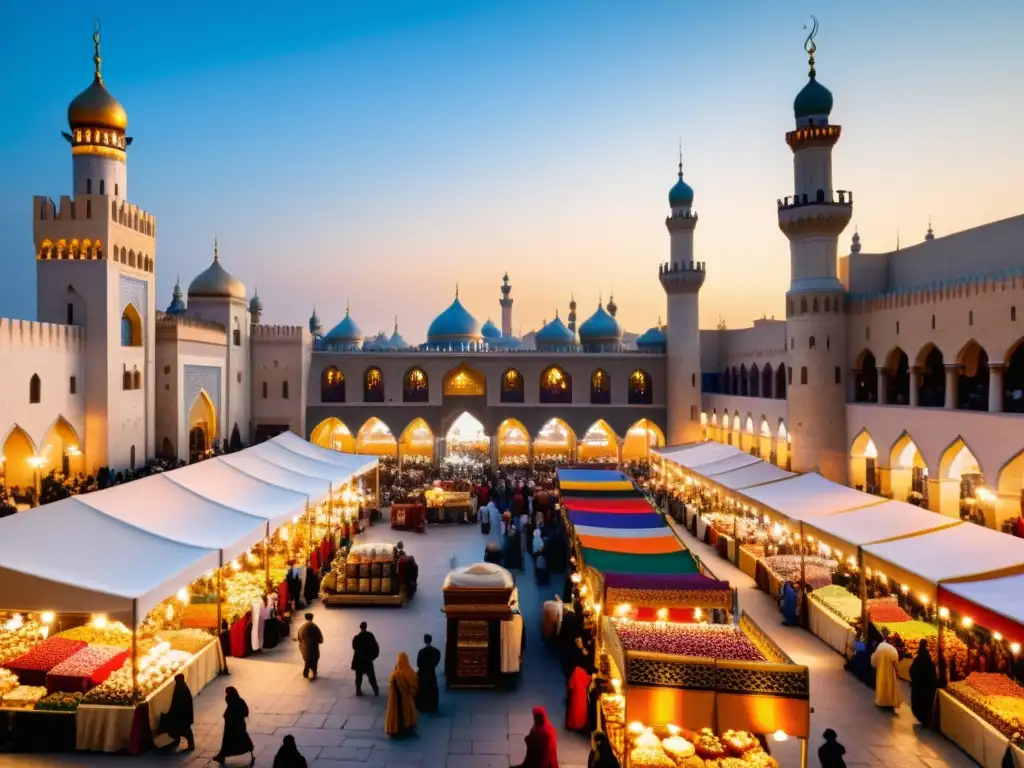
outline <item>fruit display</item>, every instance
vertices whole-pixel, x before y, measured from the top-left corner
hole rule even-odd
[[[868,615],[872,623],[879,625],[883,625],[897,623],[910,622],[913,618],[903,610],[899,605],[894,602],[882,603],[875,603],[869,602],[867,609]]]
[[[50,637],[21,656],[6,663],[6,668],[18,675],[23,685],[38,686],[44,685],[46,680],[46,674],[54,667],[82,649],[86,647],[86,643],[78,640],[71,640],[59,637]]]
[[[617,621],[615,627],[625,651],[656,652],[684,656],[741,661],[766,661],[765,657],[740,629],[731,625],[685,624],[636,621]]]
[[[129,650],[118,646],[100,645],[90,645],[80,650],[51,669],[46,676],[46,687],[50,692],[65,691],[84,691],[103,682],[112,671],[120,667],[128,657]]]
[[[0,697],[7,692],[11,690],[19,685],[19,681],[17,676],[5,669],[0,668]]]
[[[192,658],[192,654],[173,649],[168,642],[158,642],[139,658],[138,686],[140,699],[145,699],[188,663]],[[137,701],[133,692],[130,661],[127,661],[118,669],[109,675],[105,682],[89,691],[83,699],[83,703],[122,706],[134,705]]]
[[[860,599],[843,587],[836,585],[828,585],[812,591],[808,597],[846,623],[852,626],[861,623],[862,604]]]
[[[225,599],[223,614],[230,624],[250,610],[254,602],[261,601],[266,594],[266,587],[265,576],[263,572],[253,572],[237,571],[228,576],[224,581]]]
[[[5,625],[0,625],[0,666],[11,660],[23,655],[39,642],[41,635],[42,625],[34,621],[24,621],[19,614],[16,618],[8,620]]]
[[[916,654],[920,641],[925,640],[933,660],[938,660],[938,626],[921,621],[909,620],[908,621],[880,624],[876,622],[878,629],[884,628],[889,631],[889,643],[907,655],[912,656]],[[943,654],[950,665],[955,664],[957,670],[962,670],[966,668],[968,647],[953,631],[946,629],[943,633]]]
[[[804,559],[803,572],[807,585],[813,589],[818,589],[832,584],[832,575],[837,567],[837,562],[816,556],[806,555]],[[773,555],[764,558],[765,565],[783,582],[789,581],[795,583],[800,581],[801,575],[801,555]]]
[[[2,700],[2,706],[10,708],[23,708],[30,709],[42,698],[47,695],[46,687],[23,685],[19,686],[4,694]]]
[[[121,622],[110,622],[101,628],[94,625],[85,625],[60,632],[56,637],[80,641],[91,645],[112,646],[117,646],[130,649],[132,640],[131,630]]]
[[[83,698],[83,694],[80,692],[71,693],[61,692],[56,692],[48,695],[36,702],[35,706],[35,710],[46,711],[72,712],[76,711]]]
[[[179,630],[163,630],[156,633],[157,642],[167,642],[172,649],[195,655],[209,645],[215,638],[203,630],[186,628]]]
[[[183,626],[188,628],[205,629],[215,629],[217,625],[217,605],[214,603],[191,603],[183,608]]]
[[[990,724],[1018,746],[1024,746],[1024,688],[1001,673],[987,673],[973,672],[964,680],[950,683],[946,690],[962,703]]]
[[[126,664],[111,674],[104,683],[90,690],[83,698],[82,703],[109,706],[132,706],[136,704],[137,700],[133,691],[131,680],[130,663]]]
[[[756,737],[746,731],[728,731],[719,736],[709,729],[695,732],[667,726],[670,732],[659,737],[655,730],[633,722],[627,730],[628,736],[627,746],[631,768],[638,766],[652,768],[778,768],[778,762],[764,751]]]

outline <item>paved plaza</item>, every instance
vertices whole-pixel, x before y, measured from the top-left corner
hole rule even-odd
[[[564,680],[555,656],[540,640],[541,603],[561,588],[558,580],[540,592],[529,571],[518,578],[527,637],[523,673],[515,691],[446,691],[442,684],[440,712],[433,716],[421,716],[418,737],[394,742],[383,733],[387,678],[398,652],[405,650],[414,661],[424,633],[432,634],[438,647],[445,645],[441,585],[453,555],[460,566],[481,559],[485,540],[477,526],[432,526],[426,535],[393,531],[384,523],[377,523],[360,540],[393,542],[401,539],[420,565],[419,592],[405,608],[312,608],[325,637],[318,681],[304,681],[297,645],[290,639],[277,648],[244,660],[230,659],[230,675],[219,678],[196,699],[197,752],[170,756],[151,754],[138,758],[95,755],[43,756],[0,756],[0,765],[159,766],[196,768],[208,764],[220,745],[224,687],[234,685],[250,706],[249,730],[256,748],[257,766],[269,768],[284,735],[291,732],[312,768],[507,768],[523,760],[532,706],[543,705],[559,731],[559,761],[561,768],[585,767],[589,745],[586,736],[564,732]],[[680,534],[697,555],[705,555],[716,575],[740,587],[740,603],[797,662],[809,665],[812,676],[812,733],[810,766],[817,766],[816,750],[823,729],[833,727],[847,749],[848,768],[928,768],[974,766],[973,761],[938,734],[920,732],[906,706],[895,716],[875,709],[871,691],[842,670],[842,658],[805,630],[782,627],[774,601],[756,589],[751,579],[713,555],[710,549],[680,530]],[[376,669],[383,695],[356,698],[350,665],[352,637],[364,619],[382,646]],[[799,766],[799,744],[790,741],[771,745],[783,768]],[[227,765],[246,765],[245,758],[232,758]]]

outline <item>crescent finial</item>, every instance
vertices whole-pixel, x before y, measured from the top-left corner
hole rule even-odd
[[[808,35],[803,46],[809,57],[809,77],[814,78],[816,73],[815,70],[815,57],[816,47],[815,38],[819,30],[819,22],[815,16],[811,15],[812,24]],[[807,30],[809,27],[805,24],[803,28]]]

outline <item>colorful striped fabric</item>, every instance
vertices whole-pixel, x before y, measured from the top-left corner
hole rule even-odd
[[[666,554],[649,554],[645,555],[614,553],[601,550],[583,548],[583,557],[586,565],[602,573],[651,574],[689,574],[698,573],[697,563],[688,550]]]
[[[559,483],[563,485],[568,482],[583,482],[594,483],[624,481],[629,481],[629,477],[620,471],[614,470],[565,469],[561,469],[557,471]]]
[[[643,496],[633,489],[625,490],[600,490],[586,489],[582,490],[572,489],[567,489],[563,487],[561,490],[561,494],[564,500],[567,501],[572,498],[586,497],[591,498],[618,499],[643,498]]]
[[[581,525],[574,525],[575,533],[579,536],[593,536],[611,538],[656,538],[671,535],[671,531],[666,531],[665,527],[649,528],[611,528]]]
[[[622,481],[604,481],[598,482],[570,481],[562,482],[560,487],[565,491],[594,491],[598,492],[607,491],[634,491],[632,482],[624,480]]]
[[[584,550],[598,550],[613,553],[636,555],[660,555],[684,551],[684,547],[674,535],[649,537],[609,537],[582,535],[577,536]]]
[[[607,528],[638,529],[665,529],[665,524],[661,516],[655,513],[645,514],[637,514],[633,513],[619,514],[592,512],[581,512],[569,511],[569,518],[573,526],[587,526]]]
[[[568,497],[563,500],[564,506],[571,511],[624,513],[651,513],[651,508],[646,499],[639,495],[633,498],[578,497]]]

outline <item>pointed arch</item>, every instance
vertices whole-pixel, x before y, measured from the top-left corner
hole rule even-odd
[[[643,370],[638,368],[631,373],[628,386],[628,404],[653,404],[653,382],[650,374]]]
[[[1021,450],[1007,461],[1000,469],[997,484],[997,489],[1000,496],[1018,500],[1024,495],[1024,450]]]
[[[47,466],[51,469],[58,469],[66,475],[78,473],[84,468],[84,457],[80,449],[80,439],[77,432],[63,416],[59,415],[49,426],[43,436],[40,446],[39,455],[45,459]]]
[[[324,369],[321,375],[321,402],[328,403],[341,403],[345,402],[345,376],[336,366],[331,365]]]
[[[985,349],[976,340],[972,339],[963,346],[957,356],[956,361],[959,367],[959,373],[957,385],[957,409],[987,411],[989,396],[989,358]]]
[[[200,388],[189,408],[188,417],[189,447],[189,459],[190,463],[200,460],[206,457],[212,448],[213,441],[217,436],[217,413],[212,400],[205,389]]]
[[[1024,337],[1020,337],[1007,351],[1005,356],[1006,364],[1004,375],[1004,391],[1008,393],[1004,399],[1002,410],[1007,413],[1024,413]]]
[[[958,436],[940,455],[939,466],[939,479],[955,479],[963,482],[964,476],[978,476],[983,478],[983,472],[973,451],[962,437]]]
[[[886,358],[885,366],[888,373],[887,384],[887,394],[886,403],[892,405],[908,405],[910,401],[910,379],[909,356],[897,345],[889,353]]]
[[[463,362],[449,370],[442,379],[442,392],[444,397],[457,396],[486,396],[486,377],[474,368]]]
[[[347,425],[337,417],[330,417],[320,422],[312,431],[310,435],[310,441],[316,445],[347,453],[355,453],[355,439]]]
[[[407,457],[422,457],[432,462],[434,456],[435,436],[428,424],[423,418],[417,417],[408,423],[399,437],[399,443],[403,464],[406,463]]]
[[[878,378],[876,360],[874,354],[869,350],[863,350],[856,359],[854,367],[854,396],[855,402],[864,403],[878,403]]]
[[[739,392],[740,396],[749,396],[749,381],[748,372],[745,364],[741,364],[739,371]]]
[[[738,432],[742,432],[742,423],[738,411],[734,411],[731,427],[734,431]]]
[[[598,368],[593,371],[590,380],[590,404],[610,404],[611,400],[611,379],[609,375],[605,370]]]
[[[944,356],[940,348],[929,341],[918,353],[915,359],[917,365],[920,369],[918,391],[918,405],[922,407],[943,407],[945,403],[946,381]]]
[[[425,371],[418,366],[414,366],[407,371],[403,377],[403,402],[429,402],[429,379]]]
[[[644,418],[633,423],[628,429],[623,440],[623,461],[648,460],[652,449],[662,447],[666,444],[664,434],[660,427],[650,419]]]
[[[355,437],[355,452],[361,454],[393,456],[397,455],[397,440],[386,423],[377,417],[370,417],[360,428]]]
[[[30,377],[29,388],[29,404],[37,404],[41,402],[41,377],[36,373],[35,373]]]
[[[126,347],[138,347],[142,345],[142,321],[138,310],[133,303],[129,302],[125,307],[122,313],[121,322],[121,346]]]
[[[785,400],[787,396],[787,390],[786,367],[784,363],[780,363],[777,367],[774,376],[774,386],[772,390],[775,399]]]
[[[544,369],[539,379],[539,399],[541,403],[546,404],[556,403],[563,404],[568,404],[572,402],[572,380],[570,375],[557,365],[553,365]]]
[[[499,424],[496,432],[498,456],[499,462],[508,457],[518,457],[522,460],[526,459],[529,455],[531,439],[529,432],[523,423],[517,419],[507,418]]]
[[[749,377],[749,395],[752,397],[761,397],[761,382],[760,371],[756,363],[751,366]]]
[[[8,491],[15,488],[26,490],[34,487],[36,467],[32,464],[39,455],[35,443],[24,429],[15,424],[7,433],[2,444],[3,467]],[[40,471],[46,471],[44,466]]]
[[[515,368],[508,368],[502,375],[501,382],[500,401],[504,403],[523,403],[525,400],[525,390],[524,379],[521,373]]]
[[[538,431],[534,439],[534,457],[558,463],[570,463],[574,461],[577,445],[577,437],[573,429],[563,420],[559,418],[551,418]]]
[[[371,366],[364,372],[363,391],[363,398],[364,402],[379,402],[381,403],[385,401],[385,385],[383,373],[378,366]]]
[[[580,461],[603,460],[614,463],[618,461],[618,436],[608,423],[602,419],[598,419],[587,430],[579,440],[578,445],[579,457]]]
[[[468,411],[463,411],[452,423],[445,435],[445,445],[447,453],[473,454],[478,455],[482,454],[489,455],[490,449],[490,437],[487,433],[483,423]]]
[[[906,500],[924,506],[927,500],[927,485],[928,469],[921,453],[908,431],[903,431],[893,444],[888,455],[890,482],[890,490],[895,500]]]

